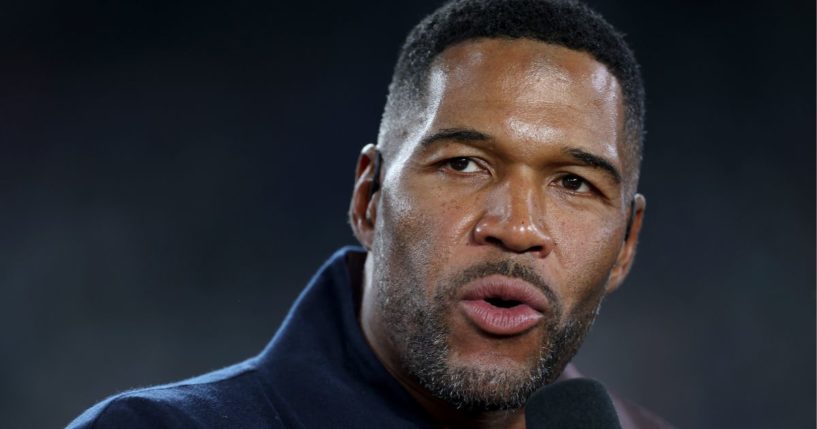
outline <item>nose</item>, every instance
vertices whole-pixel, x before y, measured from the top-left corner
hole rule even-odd
[[[554,241],[542,223],[545,215],[537,187],[532,183],[522,180],[512,181],[508,180],[496,188],[487,196],[485,211],[474,228],[474,237],[477,244],[497,246],[506,251],[522,254],[527,253],[544,259],[553,249]]]

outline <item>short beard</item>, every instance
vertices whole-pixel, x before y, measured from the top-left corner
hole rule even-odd
[[[600,298],[581,306],[559,327],[562,310],[559,300],[532,269],[506,261],[495,263],[485,263],[475,266],[438,288],[430,303],[417,288],[417,283],[405,277],[396,282],[381,277],[379,303],[390,340],[399,351],[404,369],[424,388],[434,396],[461,410],[477,412],[520,409],[532,393],[542,386],[553,382],[576,353],[598,312]],[[551,305],[539,351],[519,368],[488,368],[477,366],[454,366],[449,362],[450,352],[448,339],[451,332],[445,318],[450,315],[458,290],[468,282],[492,274],[496,274],[523,279],[536,286],[548,297]]]

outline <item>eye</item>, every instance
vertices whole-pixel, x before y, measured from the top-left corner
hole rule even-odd
[[[559,179],[559,181],[563,188],[575,193],[588,193],[592,191],[591,187],[588,182],[584,179],[576,175],[568,174]]]
[[[473,173],[481,171],[481,169],[477,163],[473,159],[465,157],[456,157],[458,158],[453,158],[446,161],[445,165],[458,172],[469,173]]]

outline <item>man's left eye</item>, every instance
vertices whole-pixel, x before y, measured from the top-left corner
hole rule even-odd
[[[591,191],[591,188],[587,181],[580,177],[575,175],[570,174],[564,176],[560,179],[561,185],[566,189],[576,193],[586,193]]]
[[[476,162],[470,158],[464,157],[459,157],[448,160],[446,163],[450,168],[458,172],[469,173],[479,172],[480,169]]]

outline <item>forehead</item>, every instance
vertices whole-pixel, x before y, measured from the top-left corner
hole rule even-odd
[[[430,70],[427,95],[426,123],[422,131],[429,133],[439,129],[459,127],[473,127],[505,141],[532,143],[518,148],[524,151],[537,149],[543,144],[567,144],[618,160],[623,114],[621,91],[617,81],[607,68],[588,54],[563,47],[527,39],[475,39],[449,47],[436,58]]]

